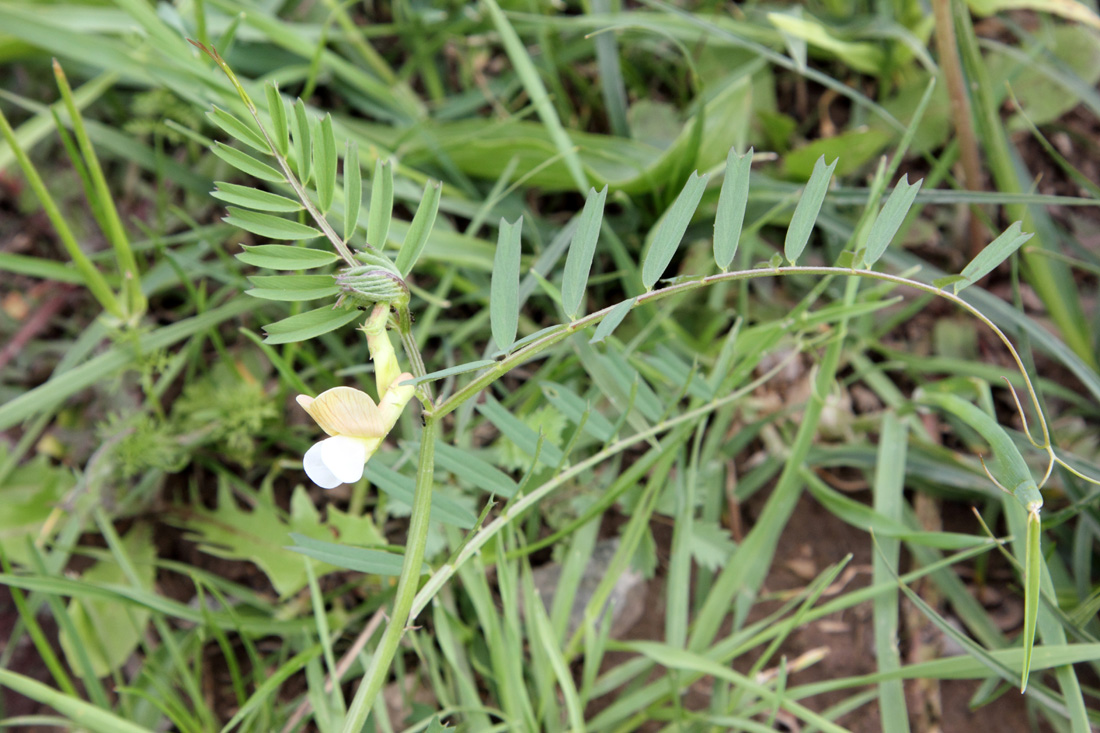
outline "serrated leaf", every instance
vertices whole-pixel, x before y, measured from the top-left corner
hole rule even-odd
[[[210,194],[221,201],[261,211],[284,213],[290,213],[298,211],[303,208],[299,201],[280,195],[246,186],[228,183],[216,182],[217,189]]]
[[[350,240],[358,224],[362,203],[362,172],[360,167],[357,143],[348,140],[343,169],[344,179],[344,202],[345,206],[344,237],[345,242]]]
[[[728,530],[713,522],[696,521],[693,526],[691,535],[687,540],[688,547],[692,556],[698,565],[711,571],[716,571],[723,567],[738,547],[732,539]]]
[[[274,239],[291,240],[300,240],[313,238],[321,235],[320,231],[311,226],[269,214],[259,213],[236,207],[228,207],[229,216],[222,218],[225,222],[262,237]]]
[[[389,234],[393,203],[393,175],[392,164],[390,160],[379,157],[376,161],[372,182],[367,229],[367,243],[379,250],[384,250]]]
[[[312,156],[311,129],[306,109],[302,100],[298,99],[294,106],[294,113],[290,120],[294,145],[296,168],[300,182],[304,185],[308,183],[312,174],[311,160]]]
[[[313,538],[296,533],[290,533],[289,536],[294,545],[285,548],[337,568],[375,575],[394,577],[400,576],[403,560],[402,555],[384,551],[339,544]]]
[[[265,326],[266,337],[263,343],[272,344],[292,343],[314,338],[337,329],[364,315],[356,310],[333,309],[330,305],[319,308],[296,315]]]
[[[245,245],[243,253],[236,255],[237,259],[247,264],[275,270],[300,270],[316,268],[336,261],[340,258],[334,253],[326,251],[286,245]]]
[[[286,179],[280,171],[248,154],[219,142],[214,142],[213,153],[233,167],[246,174],[266,181],[283,183]]]
[[[336,296],[340,291],[332,275],[287,275],[285,276],[256,276],[248,278],[255,287],[244,292],[251,296],[265,299],[291,302],[304,301]]]
[[[727,271],[736,253],[743,224],[749,189],[749,180],[754,149],[750,148],[745,154],[738,156],[733,148],[729,151],[726,162],[726,170],[721,189],[714,225],[714,255],[716,263],[723,272]]]
[[[618,304],[612,308],[608,315],[603,318],[597,327],[589,343],[594,344],[601,343],[607,339],[621,323],[634,306],[635,299],[629,299]]]
[[[272,125],[272,139],[280,155],[287,156],[289,151],[289,130],[285,104],[280,94],[276,83],[268,83],[265,88],[268,105],[268,110]]]
[[[1032,238],[1034,233],[1022,233],[1021,222],[1017,220],[1009,228],[981,251],[960,273],[960,280],[954,283],[954,291],[956,295],[965,288],[980,280],[1012,255],[1023,244]]]
[[[666,270],[682,239],[698,205],[706,186],[709,175],[700,176],[695,170],[691,175],[674,203],[665,213],[655,235],[646,252],[642,266],[642,281],[647,290],[651,290]]]
[[[833,171],[839,159],[834,159],[832,164],[826,165],[824,156],[821,156],[815,164],[814,169],[793,214],[786,236],[784,246],[784,257],[793,265],[801,255],[808,242],[830,182]]]
[[[314,164],[319,207],[323,213],[330,209],[334,198],[337,175],[337,159],[335,138],[332,123],[331,114],[326,114],[315,131],[314,146]]]
[[[872,226],[867,238],[863,261],[866,267],[870,268],[883,255],[908,213],[922,184],[923,178],[912,184],[908,183],[907,173],[896,186],[879,213]]]
[[[562,281],[561,296],[563,309],[570,318],[575,318],[580,311],[602,222],[608,188],[606,184],[598,194],[595,188],[589,190],[583,210],[579,217],[567,255]]]
[[[512,225],[501,219],[491,279],[490,306],[490,321],[493,338],[497,347],[506,352],[514,342],[518,326],[519,306],[519,280],[521,253],[522,216]]]
[[[435,222],[441,198],[441,181],[430,182],[427,187],[412,221],[407,231],[396,261],[396,266],[402,277],[406,277],[415,265],[425,247]]]
[[[230,113],[215,106],[207,115],[209,119],[231,137],[245,144],[262,153],[269,155],[270,149],[266,141],[259,132],[255,131],[246,123]]]

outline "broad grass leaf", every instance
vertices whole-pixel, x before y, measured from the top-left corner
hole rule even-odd
[[[214,142],[213,153],[238,170],[248,175],[265,181],[282,183],[286,181],[285,177],[280,171],[248,154],[219,142]]]
[[[1043,560],[1041,550],[1041,523],[1038,511],[1028,512],[1025,554],[1025,610],[1023,636],[1024,656],[1021,679],[1021,693],[1026,692],[1033,656],[1035,634],[1039,610],[1040,586]]]
[[[207,115],[209,119],[231,137],[245,144],[262,153],[270,155],[270,148],[263,136],[248,124],[230,113],[215,106]]]
[[[332,275],[286,275],[282,276],[256,276],[248,278],[255,288],[245,291],[248,295],[263,299],[292,302],[313,300],[337,295],[340,291]]]
[[[315,136],[313,153],[319,206],[322,212],[326,212],[331,208],[334,198],[337,176],[337,159],[336,146],[331,114],[326,114],[314,131]]]
[[[306,109],[302,100],[298,99],[294,106],[294,113],[290,119],[295,155],[296,169],[300,182],[304,185],[308,183],[312,174],[312,155],[311,128]]]
[[[962,290],[980,280],[986,275],[1007,259],[1023,244],[1033,237],[1034,233],[1023,233],[1021,221],[1017,221],[980,252],[960,273],[962,280],[954,283],[954,291],[957,295]]]
[[[67,611],[78,639],[71,638],[63,629],[59,641],[72,669],[79,669],[74,644],[83,647],[97,676],[106,677],[127,661],[137,648],[143,636],[151,611],[138,605],[115,600],[88,598],[70,601]],[[143,523],[135,526],[122,540],[122,546],[140,581],[140,588],[148,592],[153,591],[156,553],[151,527]],[[81,575],[82,582],[93,585],[129,585],[127,575],[121,566],[112,560],[101,560]]]
[[[442,441],[436,441],[435,456],[438,468],[448,471],[473,488],[510,499],[518,489],[517,483],[497,468],[469,450],[458,448]]]
[[[359,162],[358,147],[355,142],[348,140],[343,168],[345,217],[344,218],[344,240],[349,241],[357,228],[362,205],[362,173]]]
[[[256,189],[251,187],[223,182],[216,182],[217,188],[210,194],[214,197],[227,203],[260,211],[279,213],[291,213],[299,211],[303,208],[299,201],[277,194]]]
[[[863,262],[869,269],[883,255],[908,213],[922,184],[923,178],[912,184],[908,183],[907,173],[896,186],[879,213],[872,225],[866,241]]]
[[[502,219],[500,223],[498,239],[491,278],[490,297],[490,323],[494,341],[499,349],[508,350],[514,342],[518,326],[519,306],[519,281],[521,253],[522,216],[512,225]]]
[[[412,221],[407,231],[396,261],[396,266],[402,277],[406,277],[414,267],[425,247],[434,225],[438,211],[441,195],[441,181],[430,181],[427,187]]]
[[[414,499],[415,483],[413,479],[395,471],[377,460],[373,460],[367,464],[364,475],[374,486],[405,507],[411,507]],[[477,522],[478,515],[441,491],[435,491],[433,495],[430,513],[431,520],[464,529],[472,529]]]
[[[804,250],[808,242],[830,182],[833,171],[839,159],[835,159],[832,164],[826,165],[824,155],[818,160],[793,214],[786,236],[784,246],[784,256],[793,266]]]
[[[751,148],[739,157],[732,148],[727,155],[725,174],[721,188],[714,224],[714,255],[716,263],[723,272],[727,271],[736,253],[743,224],[749,189],[749,178],[754,150]]]
[[[285,240],[300,240],[314,238],[322,235],[319,230],[311,226],[269,214],[255,212],[235,207],[228,207],[229,216],[222,218],[225,222],[262,237]]]
[[[358,311],[335,308],[328,306],[324,306],[319,308],[286,318],[263,327],[267,336],[263,343],[272,344],[292,343],[314,338],[337,329],[364,315]]]
[[[659,228],[646,253],[642,265],[642,282],[647,290],[651,290],[666,270],[682,239],[698,205],[706,186],[709,176],[700,176],[696,170],[691,175],[676,200],[663,216]]]
[[[553,406],[575,424],[584,424],[584,428],[590,435],[603,442],[609,441],[614,435],[614,425],[598,411],[592,409],[589,403],[574,392],[563,385],[547,381],[540,381],[539,385],[544,395]]]
[[[575,318],[580,311],[602,222],[608,188],[606,184],[599,193],[593,188],[589,190],[583,210],[578,219],[578,223],[568,250],[562,282],[561,294],[563,310],[571,318]]]
[[[388,239],[392,216],[393,198],[393,169],[391,160],[379,157],[375,163],[367,225],[367,243],[379,250],[383,250]]]
[[[539,433],[529,425],[503,406],[492,396],[487,394],[484,401],[477,404],[476,409],[492,423],[504,437],[529,456],[533,457],[537,455],[540,462],[554,469],[561,464],[564,458],[561,449],[544,438],[539,446]]]
[[[362,573],[391,577],[400,577],[403,560],[403,555],[363,547],[344,545],[318,539],[297,533],[290,533],[289,536],[294,545],[284,548],[312,558],[335,568],[350,570]]]
[[[285,245],[258,245],[250,246],[246,245],[243,252],[235,256],[242,262],[259,267],[276,270],[299,270],[316,268],[336,261],[340,258],[335,254],[328,251]]]
[[[289,151],[289,131],[286,107],[276,83],[270,83],[265,86],[265,92],[268,104],[268,111],[272,124],[271,137],[279,154],[285,157]]]

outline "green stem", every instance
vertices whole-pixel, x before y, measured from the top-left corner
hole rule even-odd
[[[342,729],[343,733],[361,733],[375,699],[386,680],[408,622],[421,575],[429,525],[434,469],[434,448],[438,421],[428,416],[422,431],[416,484],[407,543],[395,600],[388,624],[351,704]]]
[[[906,286],[946,299],[967,311],[990,329],[1008,349],[1023,379],[1043,434],[1043,441],[1040,448],[1050,451],[1050,438],[1046,420],[1035,389],[1021,358],[1008,337],[987,317],[976,308],[957,295],[932,285],[900,276],[868,270],[823,266],[789,266],[727,272],[682,282],[635,297],[632,310],[645,303],[662,300],[675,295],[703,288],[724,281],[746,280],[795,274],[856,276],[879,280]],[[435,419],[444,416],[513,368],[534,358],[541,352],[563,340],[573,333],[599,322],[616,308],[617,304],[575,320],[511,353],[487,369],[440,404],[431,414]]]

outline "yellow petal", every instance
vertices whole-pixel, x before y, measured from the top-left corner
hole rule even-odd
[[[337,387],[326,391],[314,399],[304,395],[298,396],[297,401],[327,434],[334,436],[341,435],[362,438],[384,437],[387,432],[382,415],[372,398],[362,391],[349,387]]]

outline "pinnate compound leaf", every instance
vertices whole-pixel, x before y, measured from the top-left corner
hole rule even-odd
[[[692,556],[700,566],[712,571],[716,571],[725,565],[738,546],[732,539],[728,531],[715,522],[698,521],[693,524],[691,535],[688,540],[688,547]]]
[[[676,200],[664,215],[658,229],[645,255],[642,267],[642,281],[647,290],[651,290],[666,270],[682,239],[705,190],[709,175],[700,176],[696,170],[691,175]]]
[[[351,322],[364,314],[354,309],[348,310],[324,306],[319,308],[296,315],[265,326],[266,337],[263,343],[272,344],[290,343],[308,340],[332,331]]]
[[[271,182],[285,182],[285,177],[280,171],[248,154],[219,142],[214,142],[213,153],[238,170],[250,176]]]
[[[287,245],[257,245],[251,246],[245,245],[243,253],[236,255],[238,259],[247,264],[274,270],[300,270],[316,268],[337,261],[339,257],[331,252]]]
[[[746,153],[738,156],[733,148],[727,155],[725,176],[722,185],[716,215],[714,229],[714,255],[716,263],[722,271],[727,271],[736,253],[743,224],[749,189],[749,178],[754,151],[751,147]]]
[[[430,181],[427,187],[412,221],[407,231],[396,261],[396,266],[402,277],[407,276],[417,262],[425,247],[437,216],[441,195],[441,181]]]
[[[235,207],[228,207],[229,216],[224,217],[224,221],[259,236],[273,239],[290,240],[297,240],[308,239],[320,236],[321,232],[314,227],[294,221],[269,214],[255,212]]]
[[[256,131],[248,124],[230,113],[215,106],[207,115],[209,119],[231,137],[243,143],[264,154],[270,154],[270,149],[266,141],[260,133]]]
[[[389,233],[392,215],[393,199],[393,177],[392,164],[389,159],[383,160],[380,156],[376,161],[371,190],[370,206],[368,214],[367,237],[367,243],[380,250],[384,249]]]
[[[326,212],[330,209],[333,202],[337,177],[337,158],[335,138],[332,123],[331,114],[326,114],[319,124],[314,141],[314,165],[316,172],[316,183],[318,195],[318,202],[322,212]]]
[[[922,184],[923,178],[912,184],[908,183],[907,173],[898,183],[877,216],[869,232],[864,253],[863,262],[869,269],[884,254],[908,213]]]
[[[289,151],[289,129],[286,108],[276,83],[268,83],[265,88],[269,114],[272,124],[271,136],[279,154],[285,157]]]
[[[521,251],[522,215],[516,222],[511,224],[501,219],[491,279],[490,306],[490,323],[494,341],[499,349],[507,351],[514,342],[518,326],[519,306],[519,282]]]
[[[299,201],[277,194],[250,187],[218,181],[216,190],[212,192],[212,196],[227,203],[260,211],[280,213],[290,213],[298,211],[303,208]]]
[[[608,188],[606,184],[599,193],[593,188],[589,190],[583,211],[579,217],[567,255],[561,289],[562,306],[568,316],[575,318],[579,313],[590,272],[594,254],[602,222]]]
[[[256,276],[248,278],[255,288],[245,291],[248,295],[264,299],[293,302],[311,300],[335,296],[341,291],[335,283],[334,277],[330,275],[285,275],[283,276]]]
[[[793,214],[787,233],[784,245],[784,256],[793,266],[801,255],[808,242],[829,185],[833,171],[839,159],[834,159],[833,163],[826,165],[823,155],[818,160]]]
[[[343,169],[344,177],[344,200],[345,208],[344,241],[350,240],[358,224],[362,203],[362,173],[359,163],[358,148],[356,143],[348,140]]]
[[[962,290],[980,280],[1012,255],[1023,244],[1033,237],[1033,233],[1022,233],[1021,221],[1017,221],[980,252],[960,273],[961,280],[954,283],[954,291],[957,295]]]

